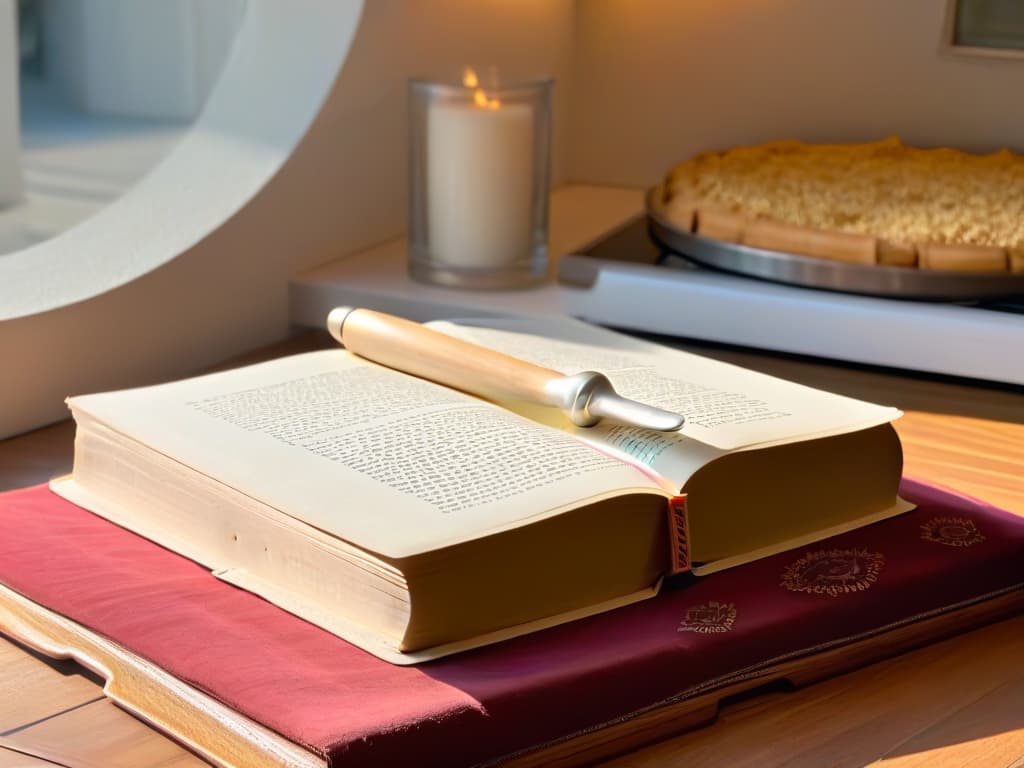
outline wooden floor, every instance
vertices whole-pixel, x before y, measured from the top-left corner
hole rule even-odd
[[[1024,617],[1018,616],[797,691],[767,690],[725,704],[715,724],[612,759],[607,766],[696,766],[715,765],[799,768],[825,766],[1024,768]],[[896,425],[904,442],[907,475],[946,485],[1024,516],[1024,392],[1001,388],[985,388],[700,346],[694,350],[805,383],[904,408],[908,413]],[[105,700],[101,680],[72,662],[46,660],[6,640],[0,640],[0,767],[62,765],[70,768],[204,765],[201,760]],[[21,487],[66,472],[70,467],[73,427],[66,423],[0,443],[0,488]],[[270,351],[274,354],[315,347],[326,342],[322,335],[310,335]]]

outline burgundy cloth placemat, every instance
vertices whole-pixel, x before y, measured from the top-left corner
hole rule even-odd
[[[25,596],[101,634],[283,736],[327,756],[333,765],[366,765],[413,759],[418,766],[474,764],[561,737],[671,698],[706,682],[788,654],[798,653],[1021,586],[1024,581],[1024,520],[985,504],[907,480],[902,493],[920,506],[916,511],[800,549],[702,578],[680,577],[652,600],[482,649],[414,667],[390,665],[244,591],[219,581],[202,567],[62,500],[43,486],[0,494],[0,581]]]

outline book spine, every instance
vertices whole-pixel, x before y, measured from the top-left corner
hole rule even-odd
[[[686,505],[686,494],[668,497],[668,522],[670,557],[670,576],[689,571],[691,566],[689,552],[689,536]]]

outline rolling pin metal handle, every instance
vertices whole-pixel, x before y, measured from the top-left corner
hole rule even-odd
[[[547,389],[555,406],[563,409],[574,424],[584,427],[593,426],[603,419],[659,431],[676,431],[682,427],[685,420],[681,415],[626,398],[616,393],[607,377],[598,372],[586,371],[572,376],[563,376],[549,383]]]

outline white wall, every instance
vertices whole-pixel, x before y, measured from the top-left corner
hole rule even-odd
[[[571,175],[574,180],[627,185],[651,185],[673,164],[699,151],[778,138],[797,138],[810,141],[862,141],[897,134],[910,143],[955,145],[979,151],[1005,146],[1024,151],[1024,61],[988,60],[939,53],[946,0],[582,0],[577,5],[572,123]]]

